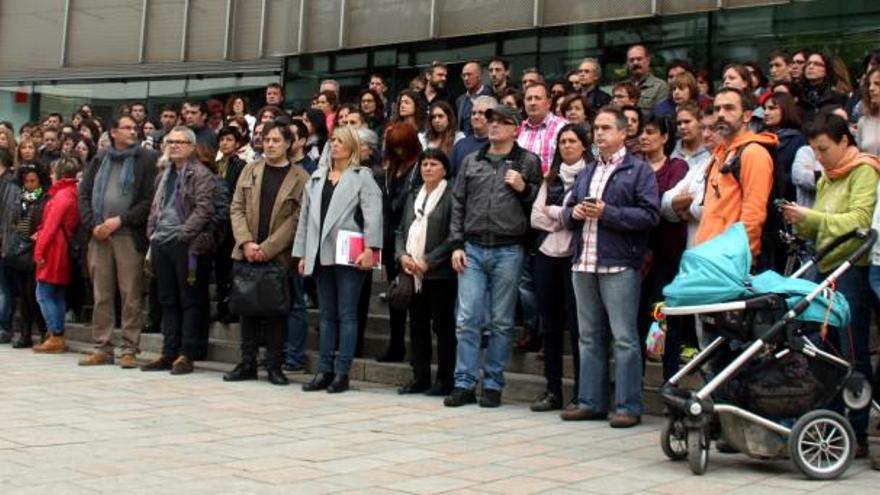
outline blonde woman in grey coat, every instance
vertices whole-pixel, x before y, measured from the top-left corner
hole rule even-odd
[[[358,322],[357,309],[362,285],[369,282],[369,275],[382,245],[382,195],[370,168],[359,166],[359,142],[356,132],[347,127],[338,127],[330,139],[331,164],[314,172],[306,186],[292,256],[299,259],[298,269],[302,275],[313,275],[316,279],[320,312],[320,357],[316,376],[302,387],[304,391],[326,390],[330,393],[343,392],[349,388],[349,371],[356,347]],[[363,235],[363,251],[348,263],[337,263],[337,240],[350,232]],[[338,331],[339,349],[334,361]]]

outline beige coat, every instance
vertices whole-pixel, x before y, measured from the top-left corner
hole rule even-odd
[[[286,266],[293,267],[290,253],[298,223],[304,187],[310,176],[301,166],[292,165],[279,190],[271,213],[269,235],[259,246],[270,260],[279,261]],[[232,258],[236,260],[245,260],[242,245],[248,242],[255,242],[259,226],[261,185],[266,164],[264,159],[259,159],[246,165],[241,174],[232,199],[230,215],[235,244],[232,253]]]

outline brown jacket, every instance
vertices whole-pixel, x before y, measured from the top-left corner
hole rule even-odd
[[[269,235],[259,246],[269,259],[279,261],[286,266],[293,267],[290,253],[299,218],[304,187],[308,180],[308,173],[301,167],[292,165],[277,194],[270,218]],[[232,258],[236,260],[245,260],[242,245],[248,242],[255,242],[260,218],[260,200],[263,172],[266,166],[265,160],[261,158],[246,165],[242,171],[232,199],[230,215],[235,244],[232,253]]]
[[[192,253],[199,254],[211,253],[217,246],[212,246],[212,219],[215,211],[214,204],[214,197],[217,192],[213,173],[207,167],[192,158],[184,167],[178,180],[180,194],[179,203],[179,213],[181,217],[182,224],[179,229],[178,240],[189,245]],[[151,239],[155,231],[161,210],[164,203],[165,190],[170,168],[176,166],[172,163],[168,163],[164,170],[156,177],[155,192],[148,217],[147,232],[147,238]]]

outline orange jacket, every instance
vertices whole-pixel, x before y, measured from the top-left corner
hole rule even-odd
[[[748,235],[753,259],[757,257],[761,250],[761,232],[766,218],[768,201],[773,185],[774,170],[773,159],[764,146],[750,146],[744,149],[741,156],[740,182],[730,173],[722,173],[721,169],[727,159],[732,159],[737,149],[751,143],[776,146],[778,142],[777,135],[769,133],[755,133],[747,131],[734,139],[729,145],[723,143],[715,150],[712,164],[708,173],[701,220],[695,235],[695,245],[715,237],[737,222],[743,221]]]

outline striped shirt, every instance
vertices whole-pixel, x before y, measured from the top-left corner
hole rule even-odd
[[[542,174],[546,174],[552,162],[556,149],[558,132],[568,121],[550,112],[541,123],[534,125],[527,120],[522,123],[518,131],[518,135],[517,142],[521,147],[534,153],[541,158]]]
[[[598,219],[588,217],[584,222],[582,234],[582,241],[583,245],[578,263],[573,266],[572,270],[577,272],[598,273],[602,274],[619,273],[628,268],[624,266],[598,266]],[[626,153],[626,148],[624,147],[617,152],[613,154],[606,163],[599,154],[596,165],[588,190],[588,197],[601,198],[608,181],[616,168],[622,163]]]

